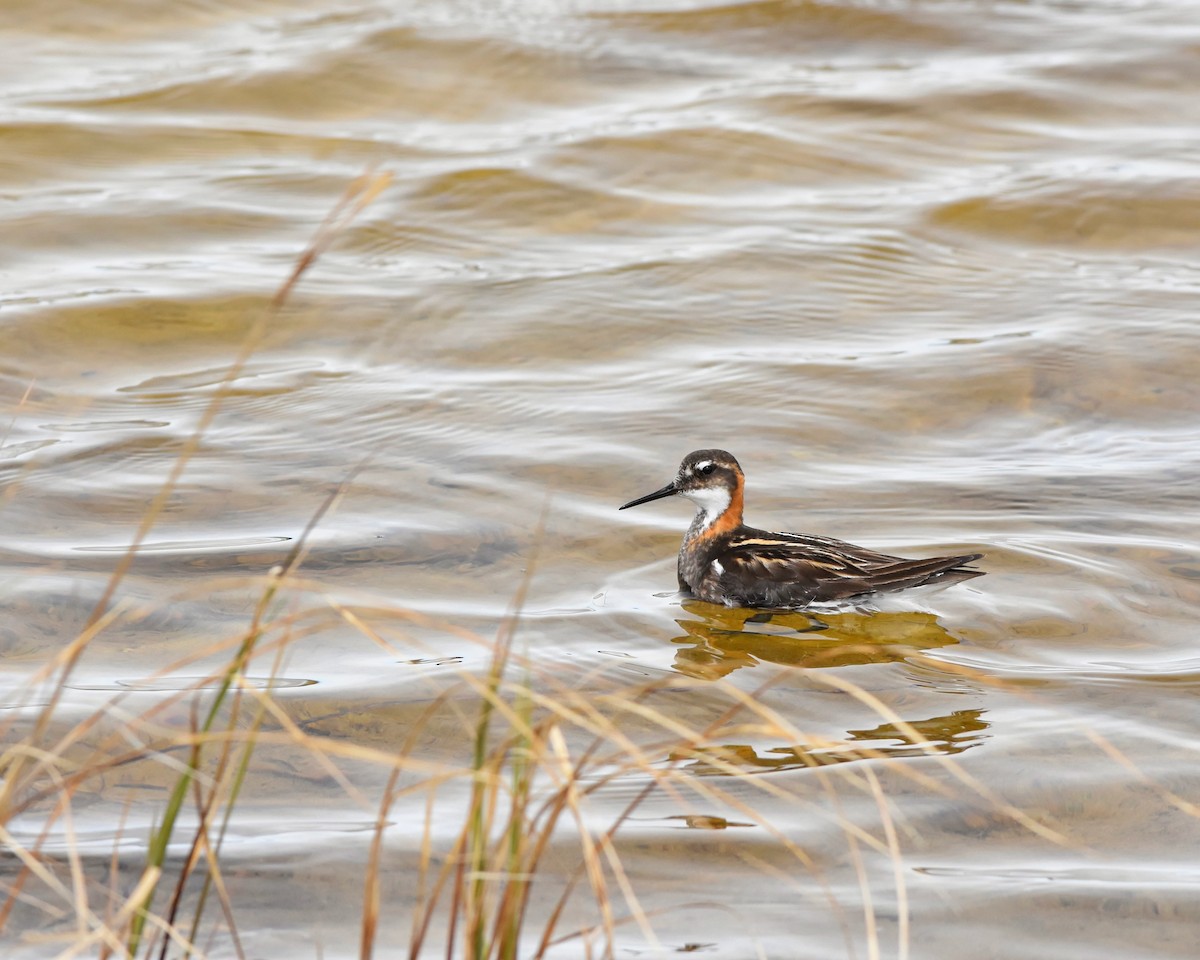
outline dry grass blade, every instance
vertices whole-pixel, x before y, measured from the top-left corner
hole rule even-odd
[[[360,960],[371,960],[378,928],[381,904],[379,873],[382,855],[383,835],[387,822],[387,816],[394,799],[395,786],[402,770],[397,766],[393,770],[385,786],[380,804],[365,871],[360,946]]]
[[[3,447],[7,443],[10,436],[22,409],[26,406],[36,386],[36,380],[31,380],[25,389],[20,399],[13,410],[13,415],[4,431],[0,436],[0,447]],[[11,488],[5,491],[6,496],[11,496],[15,491]]]
[[[867,941],[868,960],[880,960],[880,948],[877,923],[870,881],[856,835],[859,831],[856,824],[854,829],[849,829],[851,822],[844,812],[840,798],[827,771],[823,769],[817,769],[816,774],[835,806],[846,839],[849,856],[861,894],[865,936]]]
[[[889,802],[877,777],[871,767],[864,767],[864,773],[877,804],[893,866],[893,875],[897,899],[898,929],[897,960],[908,960],[910,943],[910,919],[907,886],[905,881],[903,859],[898,837]]]
[[[575,819],[581,846],[583,865],[587,875],[599,910],[606,943],[605,956],[610,955],[615,934],[615,923],[612,906],[608,894],[603,866],[596,843],[588,830],[581,806],[581,800],[577,786],[576,771],[571,767],[568,750],[560,729],[556,726],[551,729],[548,746],[553,763],[557,766],[561,780],[565,806]],[[653,940],[653,933],[646,924],[644,931]],[[638,911],[639,920],[645,917]]]
[[[118,940],[119,933],[129,922],[131,917],[135,916],[148,891],[152,890],[158,882],[161,876],[160,872],[151,867],[144,871],[139,880],[114,917],[110,926],[99,925],[86,936],[79,939],[66,950],[59,954],[56,960],[70,960],[88,950],[99,941],[104,941],[110,949],[123,949]]]
[[[373,954],[381,908],[379,874],[381,867],[384,833],[389,812],[398,795],[397,786],[398,778],[408,767],[399,759],[410,755],[427,722],[443,704],[448,692],[433,701],[413,724],[406,740],[401,746],[382,794],[378,809],[364,877],[363,912],[360,938],[360,960],[370,960]],[[422,879],[426,876],[432,851],[432,802],[434,793],[430,790],[426,805],[425,829],[422,840],[422,855],[419,873]],[[421,911],[414,910],[414,942],[416,942],[416,923]],[[424,900],[420,892],[415,900],[419,904]],[[412,953],[420,953],[418,946]]]
[[[51,748],[42,748],[41,743],[62,696],[69,673],[90,642],[103,630],[118,620],[128,608],[119,603],[97,620],[90,624],[47,665],[36,673],[28,685],[32,690],[47,681],[49,677],[57,673],[57,679],[47,703],[40,711],[32,732],[12,747],[0,754],[0,772],[3,776],[0,788],[0,823],[9,821],[20,808],[19,798],[32,782],[40,777],[48,765],[58,763],[71,737],[95,720],[86,720]],[[27,770],[24,763],[31,758],[36,758],[34,768]]]

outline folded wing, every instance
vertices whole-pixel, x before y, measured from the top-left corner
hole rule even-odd
[[[950,584],[982,575],[983,571],[966,566],[983,555],[977,554],[919,559],[909,559],[887,555],[830,538],[747,530],[727,544],[706,575],[715,592],[742,597],[755,606],[799,606],[816,601],[833,601],[933,584]]]

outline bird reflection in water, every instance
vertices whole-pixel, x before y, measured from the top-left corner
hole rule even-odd
[[[969,709],[923,720],[907,721],[902,725],[885,723],[869,730],[849,730],[847,740],[759,749],[745,744],[726,744],[692,750],[687,755],[672,759],[688,759],[691,772],[703,775],[728,775],[736,770],[766,772],[825,766],[859,760],[959,754],[976,745],[985,738],[989,723],[982,719],[983,710]]]
[[[960,641],[942,626],[934,614],[923,612],[859,612],[767,611],[719,606],[698,601],[684,601],[683,608],[690,617],[676,621],[685,634],[671,641],[678,645],[674,666],[677,671],[697,679],[717,680],[740,668],[766,663],[807,668],[828,668],[902,661],[916,653],[956,644]],[[899,758],[934,754],[949,755],[964,752],[985,738],[989,724],[982,719],[984,710],[968,709],[930,718],[881,724],[871,729],[849,730],[844,740],[766,748],[734,743],[690,751],[691,767],[694,773],[718,775],[754,768],[762,772],[820,766],[878,757]]]
[[[690,600],[683,602],[683,609],[694,618],[675,620],[686,634],[671,641],[680,647],[675,656],[675,670],[698,679],[716,680],[742,667],[751,667],[760,662],[810,668],[834,667],[896,662],[915,652],[957,644],[959,640],[942,627],[934,614],[923,612],[835,612],[767,611],[728,607]]]

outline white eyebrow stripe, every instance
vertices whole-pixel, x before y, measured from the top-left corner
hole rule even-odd
[[[713,465],[713,461],[709,460],[705,460],[697,463],[696,465],[696,469],[699,470]]]

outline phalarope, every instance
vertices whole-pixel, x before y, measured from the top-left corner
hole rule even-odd
[[[677,571],[680,590],[706,602],[743,607],[796,608],[819,602],[861,599],[873,594],[932,584],[947,585],[979,576],[985,572],[965,566],[982,557],[982,553],[914,560],[883,554],[839,540],[792,533],[773,533],[749,527],[743,523],[744,474],[735,458],[724,450],[702,449],[685,456],[674,479],[663,488],[622,505],[621,510],[672,495],[681,495],[696,504],[696,514],[681,543]]]

